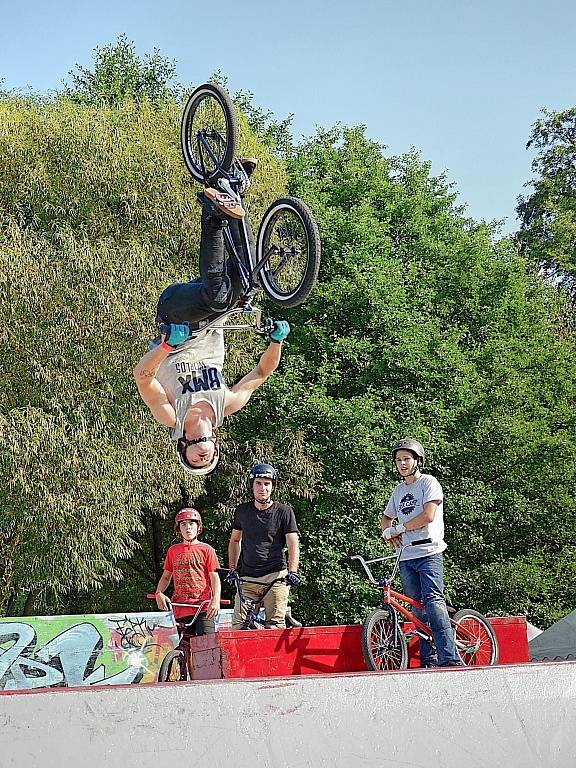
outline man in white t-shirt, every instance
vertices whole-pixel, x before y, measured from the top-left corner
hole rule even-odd
[[[423,603],[425,611],[414,609],[414,614],[430,628],[436,648],[420,637],[420,667],[433,667],[464,666],[456,651],[454,631],[451,626],[444,595],[442,552],[447,548],[444,539],[443,506],[443,492],[440,484],[433,476],[420,472],[425,460],[424,447],[417,441],[407,437],[396,442],[392,449],[392,458],[403,481],[394,490],[386,507],[381,523],[383,538],[395,547],[404,545],[400,565],[400,572],[404,594]]]

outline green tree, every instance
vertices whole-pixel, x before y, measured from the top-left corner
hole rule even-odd
[[[68,73],[72,80],[72,85],[65,85],[64,94],[78,103],[96,106],[101,105],[117,105],[127,97],[139,102],[146,99],[152,102],[159,102],[171,97],[178,97],[182,89],[177,84],[171,85],[176,73],[176,62],[161,56],[159,49],[154,49],[152,54],[146,54],[142,59],[136,55],[134,42],[128,40],[126,35],[120,35],[114,44],[94,48],[94,68],[90,69],[79,65]]]
[[[319,284],[306,304],[285,314],[294,325],[279,371],[223,429],[223,457],[217,475],[203,484],[181,475],[163,430],[152,421],[137,397],[129,372],[151,334],[154,301],[166,284],[197,273],[198,209],[178,148],[179,107],[174,101],[83,105],[63,98],[36,103],[14,97],[0,101],[0,303],[6,328],[0,367],[6,374],[0,394],[2,496],[0,500],[0,597],[23,610],[125,610],[142,607],[171,535],[170,518],[180,503],[197,504],[206,519],[206,538],[224,555],[233,506],[247,495],[246,472],[255,460],[269,460],[280,468],[279,495],[294,504],[302,532],[302,569],[306,583],[294,596],[296,614],[312,624],[359,620],[376,599],[359,572],[338,565],[346,552],[383,553],[378,521],[395,480],[388,450],[394,439],[409,434],[421,439],[429,451],[428,467],[446,488],[449,590],[462,602],[490,612],[526,612],[538,623],[548,623],[571,610],[576,599],[576,522],[571,497],[576,477],[575,340],[563,323],[564,301],[553,287],[535,276],[531,259],[486,227],[466,218],[447,179],[435,176],[416,153],[391,158],[358,127],[321,130],[313,138],[289,149],[284,164],[241,114],[241,153],[262,158],[247,199],[255,223],[274,197],[288,190],[310,203],[322,229],[323,255]],[[253,364],[263,342],[231,333],[226,375],[230,381]],[[21,587],[32,595],[22,607]]]
[[[494,245],[492,231],[465,218],[446,179],[430,177],[429,166],[414,154],[388,159],[360,128],[323,132],[297,150],[290,167],[291,191],[308,199],[320,220],[324,251],[319,289],[298,315],[290,373],[285,373],[265,395],[279,394],[275,420],[304,433],[304,443],[323,468],[314,501],[301,509],[304,537],[304,567],[313,570],[302,611],[319,612],[326,621],[358,618],[370,597],[354,576],[344,576],[336,563],[347,550],[382,551],[375,532],[394,480],[388,448],[398,436],[413,434],[429,447],[430,466],[446,488],[450,586],[455,598],[490,612],[526,612],[543,623],[571,610],[576,597],[572,560],[576,543],[576,518],[570,498],[576,472],[574,339],[562,329],[563,301],[552,288],[535,277],[528,261],[506,240]],[[555,531],[544,542],[538,533],[543,529]]]
[[[63,610],[71,593],[90,593],[122,580],[127,591],[116,589],[116,605],[130,607],[134,594],[149,591],[158,557],[151,516],[169,514],[177,500],[194,501],[202,484],[182,477],[164,431],[149,417],[135,390],[130,371],[153,333],[153,316],[158,294],[171,282],[197,275],[199,226],[198,205],[178,147],[180,110],[172,99],[158,106],[126,100],[114,106],[78,104],[66,99],[38,102],[16,98],[0,100],[0,304],[7,334],[0,356],[3,379],[0,394],[0,610],[16,604],[23,588],[31,596],[26,610]],[[243,123],[242,148],[263,159],[264,166],[251,187],[254,210],[261,213],[284,188],[285,174],[268,150]],[[140,548],[154,555],[145,589],[132,588],[136,578],[131,555]],[[253,366],[258,341],[230,355],[230,377]]]
[[[534,123],[527,148],[532,148],[537,152],[532,164],[532,169],[536,176],[531,183],[533,190],[531,195],[519,197],[517,212],[522,224],[517,238],[523,249],[544,274],[556,280],[560,279],[572,296],[576,297],[576,107],[559,112],[543,110],[544,116]]]

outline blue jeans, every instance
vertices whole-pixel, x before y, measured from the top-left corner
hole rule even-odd
[[[426,610],[414,609],[414,614],[430,628],[436,648],[420,637],[420,666],[431,665],[444,666],[460,662],[456,649],[454,631],[451,626],[444,595],[443,572],[443,555],[439,553],[400,562],[400,572],[403,590],[406,595],[423,603]]]

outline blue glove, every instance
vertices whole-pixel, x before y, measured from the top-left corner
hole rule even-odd
[[[161,334],[164,335],[163,346],[173,349],[182,344],[189,338],[190,333],[189,326],[185,324],[162,324],[159,328]]]
[[[229,573],[227,575],[224,580],[225,583],[230,584],[235,584],[237,580],[239,577],[239,575],[236,569],[230,569]]]
[[[295,572],[289,571],[285,577],[285,581],[287,585],[293,587],[297,587],[301,584],[301,580],[299,576]]]
[[[284,320],[275,320],[273,329],[270,333],[269,336],[272,341],[279,343],[286,339],[290,332],[290,326],[288,322]]]

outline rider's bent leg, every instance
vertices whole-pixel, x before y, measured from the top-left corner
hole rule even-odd
[[[224,223],[222,219],[203,210],[201,221],[200,271],[201,277],[187,283],[176,283],[168,287],[160,297],[157,308],[157,323],[194,323],[205,319],[216,313],[224,311],[228,308],[231,296],[231,282],[226,273],[225,250],[222,230]]]
[[[205,301],[211,312],[223,311],[228,308],[231,294],[231,283],[227,274],[223,230],[225,223],[223,219],[212,214],[203,207],[201,222],[200,269]],[[230,221],[230,226],[234,226],[235,222]]]

